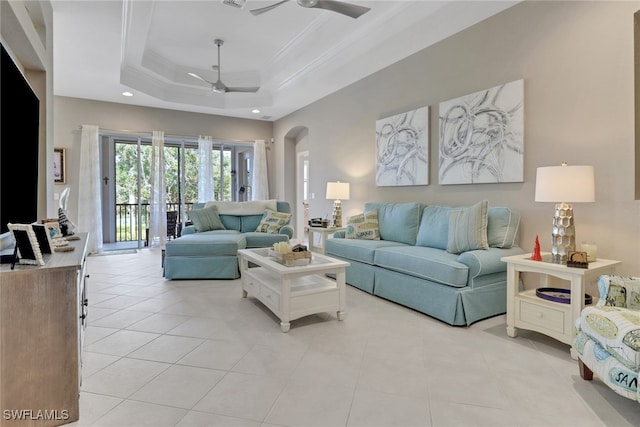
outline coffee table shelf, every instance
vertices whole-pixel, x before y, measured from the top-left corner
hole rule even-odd
[[[284,333],[289,331],[291,321],[311,314],[335,311],[338,319],[343,320],[345,312],[345,302],[346,298],[345,269],[349,263],[319,254],[313,254],[313,258],[308,265],[293,266],[285,266],[269,256],[265,249],[245,249],[238,251],[240,262],[243,297],[250,295],[258,299],[281,320],[281,329]],[[324,274],[335,274],[336,280],[328,279]],[[256,265],[250,267],[250,263]]]

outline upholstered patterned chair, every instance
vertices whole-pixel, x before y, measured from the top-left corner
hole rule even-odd
[[[639,401],[638,385],[640,358],[640,277],[627,277],[612,275],[607,275],[599,277],[598,284],[600,298],[595,306],[585,307],[576,323],[577,332],[573,346],[578,353],[580,376],[586,380],[591,380],[594,373],[608,386],[622,396]]]

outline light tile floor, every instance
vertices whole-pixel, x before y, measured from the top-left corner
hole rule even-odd
[[[579,377],[577,363],[569,357],[569,347],[538,333],[522,331],[516,339],[506,336],[505,316],[498,316],[467,327],[454,327],[347,286],[347,314],[344,321],[338,321],[333,313],[310,316],[293,322],[289,334],[281,333],[278,320],[254,298],[242,299],[239,280],[171,281],[163,280],[159,250],[145,249],[138,253],[88,257],[89,321],[85,336],[83,380],[80,402],[81,420],[68,426],[435,426],[640,426],[640,405],[613,393],[597,379],[588,383]]]

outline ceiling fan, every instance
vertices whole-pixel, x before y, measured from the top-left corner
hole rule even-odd
[[[299,5],[306,8],[316,8],[328,10],[339,13],[354,18],[354,19],[359,17],[370,10],[370,8],[353,4],[338,1],[328,0],[296,0]],[[283,0],[279,2],[262,8],[254,9],[250,11],[253,15],[258,15],[269,11],[289,1],[290,0]]]
[[[216,82],[210,81],[193,72],[190,72],[187,74],[211,85],[211,93],[224,93],[235,92],[254,93],[258,91],[261,87],[231,87],[227,86],[221,81],[220,74],[221,65],[220,60],[220,48],[224,42],[222,39],[215,39],[213,44],[216,44],[218,48],[218,64],[211,67],[218,72],[218,78]]]

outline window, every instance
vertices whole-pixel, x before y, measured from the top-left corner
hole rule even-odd
[[[128,241],[144,241],[149,219],[149,203],[151,192],[151,137],[114,137],[108,137],[109,143],[103,147],[106,153],[113,153],[106,169],[113,172],[106,174],[104,181],[107,191],[103,191],[104,221],[103,231],[105,243]],[[183,196],[187,212],[198,199],[198,179],[199,161],[197,140],[189,139],[173,139],[165,137],[165,145],[166,197],[167,211],[175,210],[179,212],[178,222],[182,223],[185,218],[181,206]],[[221,142],[214,142],[212,159],[214,199],[230,201],[246,200],[246,193],[238,190],[248,181],[247,152],[252,153],[254,146],[246,144],[239,145]],[[243,172],[240,176],[235,172],[239,169]]]

